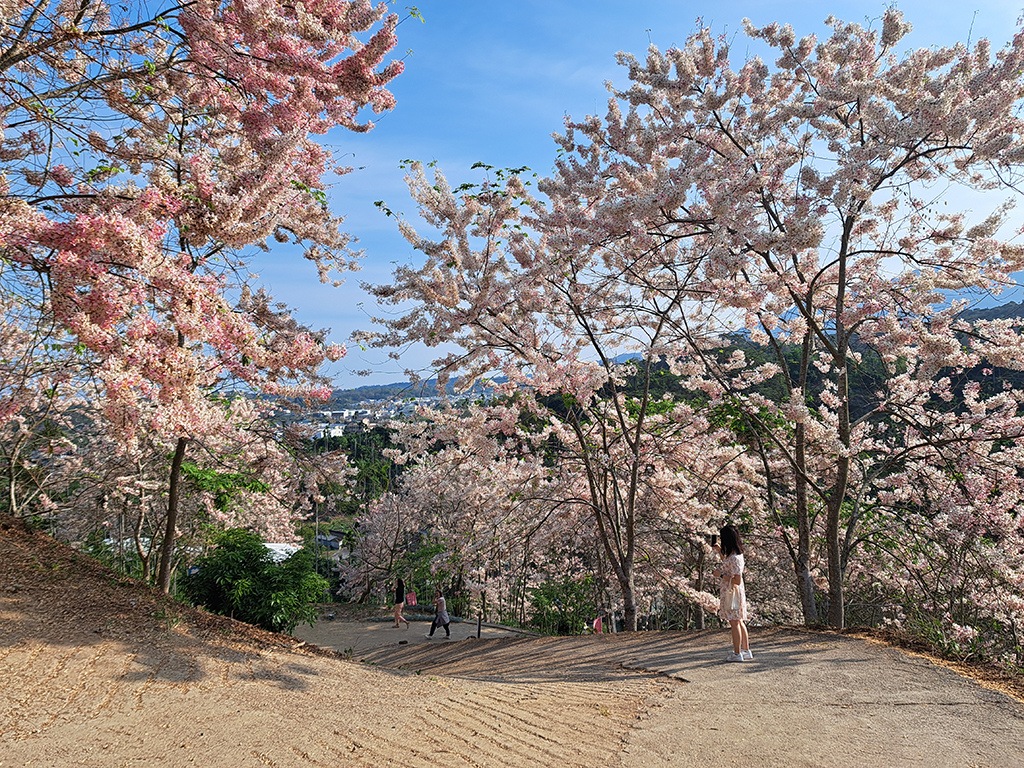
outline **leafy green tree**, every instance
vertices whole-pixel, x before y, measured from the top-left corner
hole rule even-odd
[[[182,475],[191,480],[197,490],[208,492],[213,495],[213,502],[216,509],[223,511],[228,509],[234,497],[241,491],[249,491],[261,493],[265,493],[271,489],[264,481],[240,472],[219,472],[213,469],[203,468],[192,462],[183,462],[181,468]]]
[[[320,601],[328,586],[326,580],[313,571],[311,551],[302,549],[280,563],[275,563],[270,552],[257,535],[242,529],[230,529],[217,535],[213,552],[196,560],[197,569],[182,580],[184,593],[190,601],[215,613],[226,615],[271,631],[291,633],[300,622],[313,624],[317,614],[316,603]]]
[[[322,451],[344,451],[350,464],[357,469],[350,490],[344,491],[341,487],[323,488],[324,494],[338,498],[331,513],[340,516],[356,515],[365,504],[379,497],[391,487],[394,480],[403,471],[384,455],[384,451],[397,447],[392,443],[390,430],[383,427],[375,427],[367,432],[318,438],[312,442],[311,450],[315,453]]]
[[[531,590],[531,611],[527,626],[547,634],[564,635],[579,634],[597,614],[597,608],[594,596],[594,582],[591,576],[580,578],[567,578],[549,581]]]

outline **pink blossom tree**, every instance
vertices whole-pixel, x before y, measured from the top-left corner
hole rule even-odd
[[[667,594],[681,595],[701,615],[712,602],[701,591],[708,519],[719,514],[708,487],[727,493],[726,476],[733,480],[732,490],[752,495],[744,482],[730,475],[743,463],[732,449],[720,450],[714,444],[696,440],[678,425],[692,422],[687,408],[661,399],[642,453],[648,462],[639,473],[632,514],[622,508],[628,503],[615,494],[630,481],[615,474],[614,466],[625,462],[606,413],[603,422],[590,423],[603,411],[598,402],[568,418],[558,399],[543,403],[522,389],[512,399],[420,410],[415,420],[396,423],[394,459],[404,467],[399,488],[359,518],[360,566],[351,576],[360,579],[388,574],[411,546],[438,547],[431,568],[440,580],[467,588],[480,609],[497,610],[504,620],[525,621],[531,590],[544,584],[591,577],[596,585],[598,606],[623,612],[626,626],[635,629],[637,613]],[[716,481],[699,475],[713,465],[724,472]],[[692,549],[699,555],[694,559],[683,551]],[[637,404],[627,399],[626,411]]]
[[[687,403],[651,395],[651,381],[661,357],[671,349],[664,344],[682,297],[635,291],[627,278],[632,270],[653,269],[646,254],[626,247],[591,253],[570,253],[552,248],[546,235],[531,238],[525,226],[534,222],[523,214],[548,215],[516,176],[503,186],[486,183],[475,195],[455,193],[440,172],[429,180],[421,166],[414,166],[408,182],[426,220],[441,231],[439,240],[422,237],[405,221],[401,226],[408,240],[427,257],[421,269],[399,268],[393,284],[371,288],[383,302],[413,305],[408,313],[383,322],[387,330],[362,336],[368,344],[398,346],[413,341],[454,343],[461,349],[437,360],[439,385],[458,372],[460,388],[487,378],[497,394],[510,400],[465,423],[457,443],[468,447],[502,433],[538,455],[554,450],[559,492],[548,497],[591,526],[611,579],[615,582],[627,628],[636,629],[638,557],[649,563],[661,530],[674,530],[676,535],[703,538],[712,520],[722,517],[712,500],[732,489],[735,501],[757,505],[741,466],[741,456],[699,410]],[[614,358],[629,351],[639,359],[623,364]],[[519,424],[524,414],[537,423],[533,428]]]
[[[798,528],[792,550],[806,619],[817,619],[810,571],[812,520],[821,509],[827,565],[829,622],[844,625],[843,574],[856,536],[858,492],[864,478],[887,476],[862,462],[897,452],[904,460],[931,452],[935,434],[907,434],[894,442],[878,435],[885,415],[902,410],[933,414],[932,399],[949,393],[939,369],[968,370],[986,359],[1019,369],[1022,339],[1008,327],[972,329],[959,315],[964,305],[948,296],[999,293],[1022,266],[1024,248],[1004,238],[1009,204],[997,196],[989,213],[972,222],[967,212],[948,213],[936,185],[947,184],[953,194],[1012,192],[1024,149],[1021,120],[1023,33],[993,57],[989,44],[893,53],[910,28],[898,11],[889,10],[877,31],[829,19],[833,34],[820,43],[812,35],[798,40],[788,25],[745,30],[778,52],[773,69],[756,57],[733,70],[727,43],[701,28],[683,48],[649,52],[646,63],[622,54],[633,85],[614,92],[606,119],[571,123],[557,141],[564,153],[554,180],[542,187],[552,199],[552,216],[541,222],[554,250],[598,252],[624,243],[661,257],[664,272],[687,274],[686,293],[673,330],[678,358],[700,363],[717,396],[741,407],[768,452],[779,459]],[[775,362],[725,366],[710,351],[730,326],[777,353]],[[851,409],[849,378],[873,352],[890,370],[872,408],[855,415]],[[787,395],[781,412],[750,388],[750,379],[778,372]],[[639,274],[635,290],[663,291],[663,273]],[[785,357],[786,348],[799,350],[794,366]],[[961,431],[965,443],[987,438]],[[812,365],[822,371],[813,390]]]
[[[395,423],[395,439],[403,448],[391,452],[395,461],[404,467],[396,495],[410,514],[420,544],[435,552],[429,565],[432,576],[476,600],[479,610],[496,613],[504,619],[522,621],[528,584],[539,563],[550,558],[557,544],[569,548],[579,538],[567,506],[557,502],[559,494],[553,490],[552,473],[543,467],[543,454],[505,431],[511,411],[503,407],[476,406],[420,409],[415,420]],[[399,543],[408,549],[409,540]]]
[[[1020,370],[1024,347],[1016,322],[971,322],[962,314],[969,301],[1013,286],[1024,257],[1007,220],[1024,156],[1024,125],[1018,115],[1024,90],[1024,31],[994,54],[989,43],[896,52],[911,28],[897,10],[888,10],[876,30],[828,18],[828,38],[797,37],[790,26],[745,27],[746,34],[776,57],[772,66],[755,56],[733,68],[728,42],[702,27],[679,49],[650,49],[645,61],[620,53],[631,85],[613,91],[606,116],[566,122],[553,176],[538,185],[546,202],[529,195],[519,178],[464,195],[415,168],[410,181],[415,201],[441,238],[424,237],[403,221],[403,233],[426,256],[423,268],[399,268],[394,285],[375,288],[380,299],[413,307],[372,339],[379,344],[454,342],[461,349],[436,361],[442,373],[459,370],[468,382],[496,370],[515,388],[569,395],[575,408],[602,410],[565,426],[581,448],[597,525],[607,525],[606,550],[628,564],[611,531],[633,531],[639,476],[664,443],[645,430],[652,411],[645,400],[630,407],[618,396],[612,358],[628,351],[649,362],[664,359],[690,392],[702,392],[710,415],[685,416],[731,426],[732,438],[694,429],[708,445],[728,445],[759,463],[758,478],[735,472],[761,491],[756,501],[740,493],[744,508],[762,511],[791,558],[804,619],[818,621],[819,584],[824,584],[828,622],[841,628],[845,621],[844,583],[875,503],[902,478],[967,453],[999,463],[1010,458],[1001,447],[1022,437],[1012,414],[1021,392],[962,396],[949,378],[987,364]],[[883,372],[865,403],[852,406],[850,382],[874,364]],[[626,481],[604,485],[605,465]],[[615,507],[597,505],[606,487]],[[730,332],[743,343],[724,353]],[[956,211],[980,202],[988,212]],[[824,574],[815,574],[821,546]]]
[[[207,395],[228,377],[238,390],[283,395],[322,395],[326,390],[316,373],[323,360],[344,353],[276,308],[268,297],[244,287],[251,269],[244,249],[274,241],[300,243],[324,280],[347,265],[346,239],[326,205],[327,174],[346,172],[314,138],[336,127],[363,132],[373,126],[359,118],[364,106],[380,113],[394,104],[386,84],[401,71],[401,63],[381,64],[394,44],[396,19],[383,4],[338,0],[299,6],[274,0],[252,3],[199,0],[154,11],[147,5],[38,0],[13,3],[0,21],[0,114],[3,118],[0,247],[14,275],[46,275],[46,304],[58,324],[97,360],[109,430],[127,450],[137,449],[140,437],[151,434],[174,441],[168,487],[168,512],[157,582],[166,590],[170,581],[181,468],[190,439],[214,431],[226,412]]]
[[[3,506],[9,515],[22,516],[42,494],[48,466],[68,460],[74,445],[66,437],[71,428],[71,408],[83,408],[91,389],[84,375],[87,369],[81,357],[74,354],[59,328],[54,327],[52,316],[36,311],[42,290],[37,283],[34,290],[18,293],[0,291],[0,436],[0,458],[2,462]]]
[[[325,503],[324,488],[348,486],[353,469],[341,451],[311,455],[304,444],[309,440],[302,430],[284,429],[267,416],[265,406],[253,399],[240,397],[221,403],[226,412],[219,429],[194,438],[181,471],[176,529],[177,548],[173,564],[207,547],[211,529],[245,528],[272,542],[295,542],[294,520],[310,515],[316,505]],[[140,437],[140,451],[123,452],[104,428],[102,409],[79,403],[73,411],[74,429],[49,440],[66,450],[55,457],[37,450],[22,464],[40,479],[34,510],[44,517],[54,535],[77,543],[88,544],[134,576],[149,579],[158,569],[169,506],[166,476],[176,441],[153,433]]]
[[[885,621],[925,633],[959,656],[984,655],[1016,667],[1021,661],[1020,627],[1024,618],[1024,533],[1020,517],[1024,423],[1020,410],[1020,392],[985,377],[981,382],[964,380],[950,390],[944,383],[940,392],[958,391],[948,404],[939,398],[926,413],[900,409],[893,414],[893,426],[905,451],[893,451],[886,462],[893,473],[872,493],[858,493],[854,513],[862,516],[856,534],[861,556],[850,560],[848,577],[853,595],[884,598]]]

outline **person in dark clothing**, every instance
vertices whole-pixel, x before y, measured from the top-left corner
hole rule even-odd
[[[407,629],[411,623],[401,615],[406,598],[405,586],[403,579],[399,577],[397,580],[394,598],[394,627],[397,628],[400,626],[400,622],[404,622]]]

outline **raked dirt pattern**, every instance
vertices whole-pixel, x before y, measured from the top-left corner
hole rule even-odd
[[[232,621],[179,608],[58,545],[3,521],[0,525],[0,767],[13,766],[231,766],[654,766],[1024,766],[1024,705],[927,660],[861,639],[777,628],[752,632],[753,662],[726,665],[727,634],[669,632],[565,638],[531,638],[489,627],[475,640],[475,625],[453,625],[455,640],[424,639],[425,623],[397,630],[380,621],[326,621],[298,632],[307,642],[261,632]],[[313,642],[350,653],[352,661],[313,646]]]

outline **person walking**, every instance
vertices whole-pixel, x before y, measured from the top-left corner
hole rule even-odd
[[[394,598],[394,628],[400,628],[400,622],[404,622],[407,629],[411,623],[403,617],[402,612],[406,599],[405,585],[403,580],[400,576],[397,580]]]
[[[432,638],[436,630],[439,626],[443,627],[446,633],[446,639],[450,639],[451,635],[450,630],[450,618],[446,608],[446,601],[440,589],[436,589],[433,602],[435,610],[435,616],[431,626],[430,631],[425,637]]]
[[[747,629],[745,623],[748,615],[743,578],[744,562],[742,541],[738,530],[732,525],[727,525],[720,529],[721,545],[713,544],[712,547],[722,559],[721,565],[712,572],[719,582],[720,607],[718,615],[730,624],[733,652],[725,659],[730,662],[740,662],[752,660]]]

